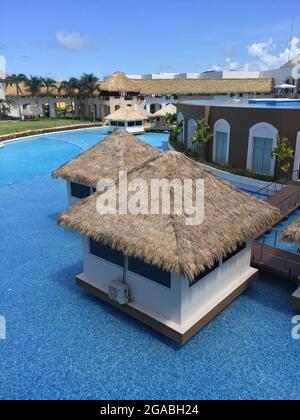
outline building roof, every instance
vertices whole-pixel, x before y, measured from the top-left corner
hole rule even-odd
[[[298,54],[281,67],[282,68],[286,68],[295,66],[299,64],[300,64],[300,54]]]
[[[132,121],[147,120],[150,116],[147,111],[140,106],[138,105],[134,105],[132,106],[124,106],[119,109],[106,117],[105,116],[105,120],[112,121]]]
[[[284,231],[282,239],[286,242],[293,242],[299,244],[300,244],[300,218],[298,218],[290,225]]]
[[[152,114],[152,117],[166,117],[167,114],[177,114],[177,107],[175,105],[171,104],[168,105],[162,108],[158,111],[156,113]]]
[[[119,171],[131,171],[135,166],[144,162],[150,158],[157,156],[161,153],[159,150],[140,140],[123,130],[119,130],[108,136],[102,141],[83,153],[63,165],[52,173],[53,178],[63,178],[69,181],[96,187],[100,179],[113,179],[118,178]]]
[[[147,161],[132,171],[128,176],[128,182],[137,178],[145,180],[149,188],[153,179],[181,180],[190,179],[203,179],[205,187],[205,215],[204,222],[198,226],[187,226],[185,217],[177,215],[118,215],[99,215],[96,210],[96,204],[101,192],[97,192],[74,207],[62,213],[58,220],[59,224],[77,230],[82,234],[122,252],[129,256],[139,258],[148,263],[159,267],[170,272],[179,273],[192,280],[207,268],[213,266],[216,260],[233,252],[241,245],[278,220],[279,211],[266,203],[244,193],[213,175],[205,171],[194,161],[179,152],[167,152]]]
[[[104,82],[101,85],[101,90],[109,92],[121,92],[125,93],[132,92],[138,92],[138,89],[135,83],[124,74],[126,73],[120,72],[116,72]]]
[[[149,95],[153,94],[160,95],[213,95],[235,93],[261,93],[270,94],[274,89],[274,83],[273,79],[259,78],[261,79],[186,79],[164,80],[134,80],[135,85],[136,84],[141,95]]]

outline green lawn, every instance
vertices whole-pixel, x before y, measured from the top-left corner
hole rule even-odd
[[[86,121],[75,120],[69,119],[54,119],[45,118],[41,119],[24,121],[0,121],[0,135],[6,135],[26,131],[36,130],[48,128],[68,126],[75,125],[87,124],[88,125],[93,123]]]

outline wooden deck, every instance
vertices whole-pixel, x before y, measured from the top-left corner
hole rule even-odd
[[[300,255],[255,241],[252,248],[252,266],[255,268],[272,273],[295,283],[299,286],[300,272]],[[300,186],[290,185],[268,197],[266,201],[271,205],[278,208],[281,212],[281,216],[278,222],[288,216],[300,207]],[[296,308],[300,308],[300,287],[292,297],[292,303]]]

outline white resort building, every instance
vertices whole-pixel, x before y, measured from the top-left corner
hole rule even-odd
[[[204,222],[196,226],[188,226],[184,216],[172,214],[151,215],[147,214],[113,214],[100,215],[96,210],[96,203],[102,193],[98,192],[65,212],[59,218],[59,224],[81,232],[83,239],[83,258],[84,272],[77,276],[77,284],[92,294],[116,307],[181,344],[186,342],[223,309],[248,288],[256,276],[257,270],[251,268],[251,241],[260,232],[278,220],[279,212],[266,203],[247,195],[209,173],[202,170],[199,165],[182,154],[175,152],[162,153],[139,166],[128,175],[128,182],[138,179],[144,180],[150,189],[152,179],[180,180],[191,179],[195,182],[199,179],[204,179],[205,195],[204,209],[205,213]],[[130,192],[128,199],[133,199],[136,193]]]
[[[117,110],[105,118],[108,123],[108,131],[113,132],[117,130],[125,130],[132,134],[143,134],[147,125],[150,116],[140,105],[134,104],[136,105],[132,105],[124,106]]]

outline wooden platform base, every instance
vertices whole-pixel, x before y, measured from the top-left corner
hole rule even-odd
[[[159,321],[136,309],[128,305],[120,305],[110,300],[107,294],[91,285],[79,277],[76,278],[76,284],[80,287],[84,289],[89,293],[136,319],[174,341],[180,345],[183,345],[193,337],[224,309],[239,296],[246,291],[257,277],[257,273],[256,273],[246,281],[225,299],[218,304],[215,308],[208,313],[191,328],[183,334],[182,334]]]

